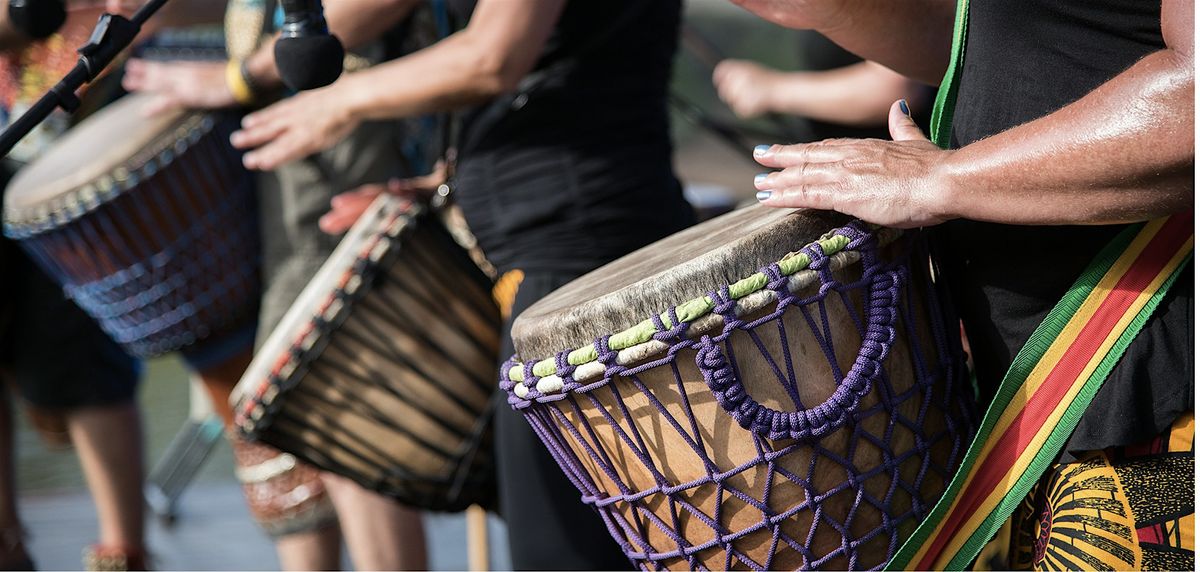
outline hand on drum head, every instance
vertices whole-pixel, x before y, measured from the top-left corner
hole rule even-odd
[[[236,100],[226,81],[226,62],[157,62],[134,59],[127,62],[123,85],[130,92],[149,92],[157,96],[145,111],[149,115],[176,108],[216,109],[236,106]]]
[[[329,148],[341,141],[359,125],[360,120],[349,111],[347,98],[338,89],[340,82],[326,88],[302,92],[245,117],[241,129],[232,135],[231,142],[237,148],[251,150],[244,155],[243,164],[249,169],[270,170]]]
[[[894,141],[867,139],[833,139],[807,144],[763,146],[755,149],[754,158],[762,165],[781,170],[757,176],[755,182],[760,203],[773,207],[795,207],[837,211],[874,223],[897,228],[912,228],[937,224],[954,217],[943,208],[947,201],[942,169],[953,152],[942,150],[928,140],[907,112],[907,104],[901,100],[892,105],[889,115],[889,128]]]
[[[446,170],[444,162],[439,161],[432,173],[424,176],[407,179],[393,179],[385,184],[371,184],[362,186],[354,190],[339,194],[331,199],[331,210],[319,219],[320,229],[329,234],[337,235],[347,231],[378,196],[385,192],[413,201],[428,201],[439,186],[446,181]]]

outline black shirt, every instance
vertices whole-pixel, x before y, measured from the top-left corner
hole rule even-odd
[[[672,168],[666,93],[677,42],[681,6],[679,0],[572,1],[568,1],[533,71],[516,91],[470,113],[465,121],[456,177],[456,195],[470,226],[490,259],[501,269],[586,271],[687,226],[694,220]],[[468,12],[474,3],[466,0],[457,8]]]
[[[1143,57],[1164,47],[1159,21],[1160,2],[1148,0],[974,0],[970,5],[966,51],[952,129],[952,146],[959,147],[1048,114],[1084,96]],[[1022,345],[1094,257],[1124,226],[1059,226],[1027,227],[958,220],[944,225],[937,231],[939,257],[965,325],[983,395],[991,395]],[[1193,410],[1193,269],[1187,268],[1107,379],[1067,446],[1070,451],[1089,450],[1144,441],[1168,426],[1180,413]]]

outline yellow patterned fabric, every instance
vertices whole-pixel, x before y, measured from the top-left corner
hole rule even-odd
[[[1170,428],[1147,444],[1085,453],[1074,462],[1054,464],[1017,511],[1007,527],[984,549],[975,569],[1062,570],[1194,570],[1194,466],[1194,416],[1189,414],[1177,420]]]
[[[500,309],[502,318],[506,320],[510,317],[519,287],[524,278],[524,274],[522,270],[517,269],[509,271],[504,274],[496,281],[492,292],[494,300]]]

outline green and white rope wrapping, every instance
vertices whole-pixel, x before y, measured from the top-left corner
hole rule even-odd
[[[608,337],[609,350],[617,351],[617,363],[621,365],[633,364],[666,352],[671,344],[653,339],[658,330],[652,320],[648,319]],[[776,298],[776,293],[767,287],[769,278],[761,272],[756,272],[728,286],[730,295],[736,301],[736,316],[743,316],[761,309]],[[697,338],[703,333],[721,327],[725,318],[712,312],[716,304],[707,294],[684,302],[674,309],[680,323],[689,322],[685,337]],[[785,255],[778,263],[782,274],[789,277],[788,286],[790,291],[797,292],[817,282],[817,272],[806,269],[810,263],[809,256],[800,250]],[[569,352],[567,361],[574,369],[573,380],[579,382],[597,379],[604,375],[605,365],[599,362],[595,345],[589,344]],[[830,260],[830,269],[837,270],[855,263],[861,258],[858,252],[844,250],[850,242],[847,237],[829,233],[808,246],[817,245]],[[556,393],[562,390],[565,380],[556,375],[558,370],[554,357],[537,361],[532,370],[538,381],[536,388],[542,394]],[[900,235],[900,230],[879,228],[875,230],[882,245],[890,242]],[[524,382],[523,366],[518,365],[510,368],[506,374],[511,382]],[[517,397],[524,398],[529,389],[519,383],[513,390]],[[667,327],[672,327],[670,312],[663,312],[659,317]]]

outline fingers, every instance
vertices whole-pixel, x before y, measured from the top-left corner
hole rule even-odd
[[[894,141],[929,141],[911,115],[911,111],[906,101],[902,99],[892,105],[888,116],[889,131]]]
[[[824,163],[807,162],[779,171],[761,174],[755,178],[754,183],[757,190],[765,191],[830,183],[837,179],[844,169],[841,162],[828,162]]]
[[[841,160],[847,156],[848,152],[847,147],[854,145],[859,140],[849,139],[830,139],[812,143],[789,145],[761,145],[755,148],[753,154],[755,160],[763,166],[773,168],[784,168],[806,162],[828,162]]]
[[[835,211],[839,209],[839,196],[834,185],[830,184],[807,184],[793,187],[758,192],[757,198],[763,206],[789,208],[806,208]]]
[[[382,185],[375,184],[363,186],[351,191],[337,195],[331,199],[331,210],[320,218],[318,222],[319,228],[327,234],[340,234],[348,230],[361,216],[384,189]]]
[[[267,171],[275,169],[285,164],[309,155],[310,153],[306,148],[304,142],[285,134],[262,147],[247,153],[243,156],[243,164],[247,169]]]
[[[244,118],[241,129],[231,134],[230,141],[238,149],[249,149],[259,147],[278,138],[287,130],[287,122],[280,121],[264,122],[260,121],[250,125]]]

